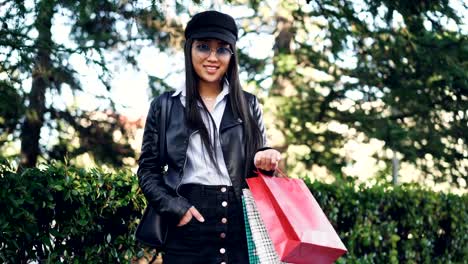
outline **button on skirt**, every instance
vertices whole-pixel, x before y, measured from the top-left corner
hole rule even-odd
[[[166,242],[165,252],[163,254],[163,264],[197,264],[226,263],[248,264],[248,254],[245,229],[242,206],[241,202],[236,200],[232,186],[212,186],[192,184],[187,184],[180,187],[179,193],[183,196],[203,215],[205,222],[200,222],[193,217],[191,221],[185,225],[180,227],[175,226],[170,228]]]

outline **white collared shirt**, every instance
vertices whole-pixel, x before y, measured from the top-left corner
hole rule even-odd
[[[190,135],[187,151],[187,159],[184,168],[184,173],[181,184],[186,184],[191,183],[207,185],[232,185],[224,159],[219,138],[219,128],[226,105],[226,97],[229,93],[229,85],[226,81],[223,86],[223,90],[219,93],[217,97],[211,113],[209,113],[203,109],[202,104],[198,102],[199,109],[204,123],[208,130],[211,142],[213,142],[216,136],[216,153],[215,158],[220,170],[221,174],[217,171],[216,167],[211,160],[205,147],[202,142],[200,134],[196,131]],[[185,84],[183,86],[176,90],[172,96],[175,97],[180,95],[180,99],[183,106],[186,107],[186,89]],[[216,135],[212,135],[213,129],[213,122],[210,121],[210,114],[216,124],[215,131],[217,131]]]

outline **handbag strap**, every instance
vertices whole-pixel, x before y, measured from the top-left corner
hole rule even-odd
[[[167,91],[162,98],[161,113],[160,132],[159,130],[160,138],[159,136],[160,150],[160,159],[163,163],[167,162],[165,161],[166,151],[166,129],[168,117],[168,114],[171,110],[172,104],[172,100],[170,100],[170,95],[172,94],[168,92]]]

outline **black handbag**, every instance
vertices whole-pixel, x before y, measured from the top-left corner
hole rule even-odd
[[[164,245],[167,236],[168,230],[168,224],[165,220],[163,216],[158,212],[149,203],[145,210],[141,220],[137,227],[135,234],[135,238],[142,244],[152,248],[161,249]],[[165,138],[166,132],[166,126],[168,111],[167,112],[169,102],[169,107],[171,106],[170,93],[166,93],[162,100],[161,109],[160,136],[160,156],[162,161],[166,160],[165,159],[166,153],[166,142]]]
[[[148,205],[145,210],[142,218],[137,228],[135,233],[135,237],[140,243],[144,245],[152,248],[161,249],[165,243],[168,231],[168,224],[165,222],[163,217],[150,205]]]

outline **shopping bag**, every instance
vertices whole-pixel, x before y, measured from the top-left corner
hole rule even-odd
[[[318,204],[303,181],[299,179],[272,177],[265,176],[260,174],[256,177],[248,178],[247,182],[250,189],[256,205],[270,237],[281,260],[286,262],[302,264],[311,263],[321,264],[332,263],[342,255],[347,252],[347,250]]]
[[[261,263],[259,261],[258,254],[257,254],[253,240],[252,233],[249,222],[248,217],[249,219],[249,215],[246,208],[245,196],[242,196],[242,201],[244,218],[246,234],[246,238],[247,242],[249,259],[249,264],[257,264]]]
[[[281,264],[279,257],[269,236],[265,226],[258,212],[250,190],[244,188],[242,199],[244,211],[244,217],[246,229],[247,242],[249,253],[249,264]]]

